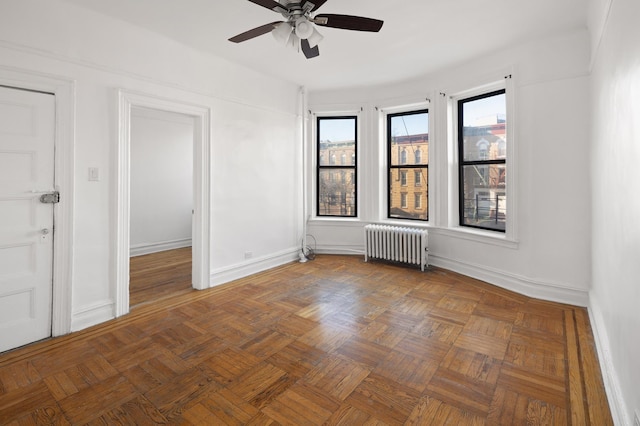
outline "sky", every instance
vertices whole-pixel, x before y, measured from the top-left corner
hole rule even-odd
[[[504,94],[481,99],[465,103],[464,116],[464,126],[473,126],[480,120],[489,116],[506,115],[506,99]],[[353,118],[339,119],[328,119],[324,118],[320,120],[320,139],[334,141],[350,141],[355,140],[355,130],[354,125],[355,121]],[[392,135],[398,136],[428,133],[428,121],[425,114],[418,114],[395,116],[392,119]]]
[[[403,136],[428,133],[428,113],[422,113],[418,114],[392,116],[391,123],[391,136]]]
[[[495,117],[497,115],[506,116],[506,98],[504,94],[503,94],[468,102],[464,104],[464,126],[472,126],[482,119],[491,116]]]
[[[320,119],[320,139],[334,141],[346,141],[355,139],[354,119]],[[392,135],[402,135],[428,133],[428,121],[426,112],[421,114],[407,115],[394,117],[392,121]]]
[[[344,119],[329,119],[323,118],[319,121],[320,139],[322,142],[327,140],[335,142],[340,141],[351,141],[355,140],[355,124],[356,120],[352,118]]]

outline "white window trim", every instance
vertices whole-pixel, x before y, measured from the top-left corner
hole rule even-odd
[[[310,171],[311,172],[310,187],[307,192],[310,196],[307,201],[308,211],[312,212],[308,217],[308,222],[360,222],[362,209],[361,149],[363,116],[363,107],[348,107],[344,109],[338,108],[326,107],[321,108],[317,111],[310,111],[311,124],[309,130],[308,140],[312,141],[311,147],[309,155],[311,164]],[[357,138],[356,145],[356,183],[357,209],[355,217],[327,216],[317,216],[317,170],[318,164],[317,151],[317,118],[330,117],[336,117],[338,116],[356,116],[356,134]],[[354,166],[350,163],[347,167]]]
[[[433,155],[437,152],[432,134],[435,127],[434,116],[432,112],[433,105],[429,98],[421,101],[410,101],[384,105],[380,107],[376,107],[379,126],[378,143],[378,161],[380,173],[379,180],[380,184],[378,191],[377,222],[393,225],[392,224],[422,228],[427,228],[433,223],[432,210],[433,197],[431,189],[435,187],[434,162],[432,162]],[[427,181],[422,183],[428,188],[430,188],[427,200],[429,211],[429,218],[427,221],[415,220],[407,220],[387,217],[388,205],[388,191],[389,185],[388,178],[387,137],[387,115],[415,111],[427,108],[429,112],[429,153],[428,174]],[[437,165],[435,169],[437,172]]]
[[[455,93],[449,97],[447,102],[448,130],[448,145],[450,168],[448,191],[448,217],[447,224],[439,230],[443,234],[470,240],[495,244],[512,248],[517,248],[518,244],[517,228],[519,214],[517,210],[517,178],[518,174],[517,153],[518,148],[515,140],[517,121],[515,103],[515,79],[512,75],[508,75],[502,80],[468,90]],[[457,124],[458,120],[457,111],[457,104],[459,100],[501,89],[505,89],[507,121],[506,137],[507,141],[507,165],[506,188],[508,217],[504,233],[461,226],[459,222],[459,186],[457,170],[459,166]]]

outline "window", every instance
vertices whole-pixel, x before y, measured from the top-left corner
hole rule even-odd
[[[422,198],[420,193],[415,193],[414,196],[414,207],[417,209],[421,209],[422,207]]]
[[[401,170],[400,173],[400,182],[401,186],[407,186],[407,171],[405,170]]]
[[[391,114],[387,115],[388,210],[388,217],[398,219],[428,220],[428,208],[422,208],[422,199],[420,208],[416,207],[415,201],[412,207],[408,207],[407,196],[404,186],[428,186],[428,161],[429,125],[428,110],[421,110]],[[428,206],[428,193],[424,191],[426,197],[424,207]],[[414,182],[409,182],[409,177],[413,177]]]
[[[506,206],[506,129],[507,125],[506,108],[506,92],[504,89],[464,99],[458,100],[458,140],[459,162],[459,225],[505,232],[507,213]]]
[[[357,216],[356,191],[356,179],[357,173],[356,166],[357,116],[343,116],[339,117],[317,117],[317,147],[317,193],[316,206],[317,216],[353,217]],[[351,155],[351,165],[346,165],[348,156]],[[338,154],[340,158],[340,165],[335,164]]]

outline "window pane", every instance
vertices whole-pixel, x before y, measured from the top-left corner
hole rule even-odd
[[[504,163],[495,165],[469,165],[463,167],[463,188],[464,192],[463,207],[463,225],[468,225],[504,231],[507,216],[505,184],[506,176],[506,167]]]
[[[412,165],[428,165],[428,112],[424,111],[405,114],[400,114],[389,116],[390,156],[390,164],[394,166],[407,164]]]
[[[356,117],[348,118],[318,118],[319,157],[318,161],[320,166],[342,164],[346,164],[346,159],[355,159],[356,129]]]
[[[355,182],[353,168],[337,169],[326,169],[320,170],[319,175],[318,214],[324,216],[356,216],[355,201]]]
[[[470,101],[466,101],[462,103],[463,141],[464,161],[477,161],[506,159],[506,98],[504,92],[496,95]]]
[[[407,186],[407,171],[405,170],[400,170],[400,185],[403,186]]]
[[[389,217],[394,218],[428,220],[427,185],[428,169],[426,168],[413,169],[413,172],[405,174],[407,180],[406,185],[402,185],[402,169],[390,169],[389,180],[390,184],[389,205]],[[415,176],[420,176],[421,181],[421,185],[415,186]]]

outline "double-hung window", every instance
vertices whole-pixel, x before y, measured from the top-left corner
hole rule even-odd
[[[388,218],[399,219],[428,220],[428,164],[429,124],[428,109],[386,115],[387,117],[387,153],[388,175]],[[407,202],[408,196],[416,202],[411,203]]]
[[[356,183],[357,171],[357,116],[340,116],[338,117],[318,117],[316,138],[317,144],[317,197],[316,202],[317,216],[350,217],[357,217],[357,187]],[[336,158],[342,159],[337,165]],[[350,159],[350,164],[347,164],[347,159]]]
[[[459,172],[459,224],[463,226],[504,232],[506,227],[507,213],[506,184],[507,161],[506,142],[507,133],[506,94],[504,89],[457,100]]]

